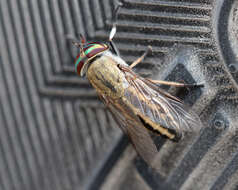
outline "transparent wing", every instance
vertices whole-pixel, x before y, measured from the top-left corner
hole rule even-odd
[[[108,99],[109,97],[106,98],[101,96],[101,97],[112,114],[114,118],[118,123],[123,132],[127,134],[129,137],[133,145],[140,156],[151,166],[152,162],[157,154],[158,152],[157,148],[153,140],[150,135],[150,131],[145,128],[136,115],[134,115],[133,111],[122,102],[110,102],[113,100]]]
[[[100,96],[103,100],[123,131],[129,136],[135,148],[142,158],[150,165],[152,160],[154,159],[158,152],[157,148],[149,133],[150,132],[145,124],[141,119],[141,115],[145,116],[146,121],[150,120],[156,124],[170,130],[174,131],[176,135],[182,136],[184,131],[198,131],[202,127],[199,117],[193,113],[177,98],[172,96],[158,87],[157,85],[152,82],[137,75],[131,70],[126,67],[122,70],[125,74],[125,81],[122,82],[127,86],[124,90],[124,97],[121,99],[113,99],[109,96],[106,97]]]
[[[131,70],[125,69],[125,73],[129,86],[125,91],[125,95],[127,99],[131,102],[131,104],[141,111],[141,113],[149,118],[154,122],[170,130],[175,132],[180,135],[183,135],[183,132],[192,132],[199,131],[202,125],[199,117],[185,106],[178,98],[174,97],[161,89],[156,84],[149,80],[141,77],[137,75]]]

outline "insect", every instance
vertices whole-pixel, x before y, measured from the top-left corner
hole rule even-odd
[[[94,42],[86,43],[85,38],[81,36],[81,42],[74,42],[74,45],[80,48],[80,52],[75,61],[76,72],[81,76],[86,75],[89,81],[96,90],[98,94],[119,124],[121,129],[129,136],[133,145],[142,158],[149,164],[154,158],[158,151],[155,144],[150,135],[150,133],[156,133],[164,136],[172,140],[177,140],[182,137],[186,131],[195,131],[200,129],[201,125],[199,117],[188,109],[178,98],[171,95],[159,87],[160,84],[181,87],[188,87],[199,86],[196,84],[186,84],[174,82],[153,80],[144,78],[140,76],[133,71],[133,68],[141,62],[151,50],[151,47],[148,47],[144,54],[135,61],[130,66],[119,56],[119,52],[114,43],[113,38],[116,33],[116,25],[114,24],[110,33],[108,43]]]

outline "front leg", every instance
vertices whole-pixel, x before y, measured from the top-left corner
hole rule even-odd
[[[112,16],[113,22],[113,26],[110,32],[109,37],[109,42],[112,49],[115,54],[120,57],[120,53],[118,49],[113,41],[113,39],[116,33],[117,29],[116,24],[117,22],[118,12],[120,8],[123,4],[120,2],[119,2],[116,8],[115,7],[113,18]]]
[[[144,59],[148,54],[148,53],[152,52],[152,47],[150,46],[148,46],[146,51],[144,52],[142,56],[141,56],[136,60],[129,66],[131,69],[144,60]]]

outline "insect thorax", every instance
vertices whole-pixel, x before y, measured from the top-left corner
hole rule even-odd
[[[123,72],[118,68],[118,64],[121,64],[114,58],[107,53],[106,52],[100,56],[92,62],[88,68],[87,75],[87,77],[90,82],[97,91],[98,93],[102,95],[109,96],[114,99],[122,97],[124,94],[124,90],[126,87],[127,83]]]

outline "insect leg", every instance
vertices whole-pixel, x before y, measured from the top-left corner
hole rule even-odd
[[[144,59],[148,54],[148,53],[152,51],[152,47],[150,46],[149,45],[146,51],[145,51],[143,55],[133,62],[129,67],[132,68],[136,66],[138,64],[144,60]]]
[[[179,87],[192,87],[190,88],[195,87],[202,87],[205,85],[201,83],[189,84],[181,83],[169,81],[155,80],[149,79],[151,82],[163,85],[165,85]]]
[[[110,33],[109,40],[110,45],[114,53],[118,56],[120,56],[120,53],[114,42],[112,40],[116,32],[116,24],[113,24],[113,27]]]
[[[120,53],[118,49],[113,41],[113,37],[115,36],[117,28],[116,27],[117,18],[119,9],[122,5],[123,5],[120,1],[115,9],[113,17],[113,26],[109,35],[109,42],[112,49],[114,53],[118,56],[120,56]]]

